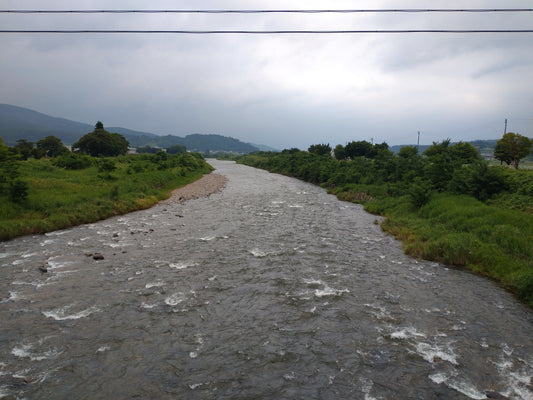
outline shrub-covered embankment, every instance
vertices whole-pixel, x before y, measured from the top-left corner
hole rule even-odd
[[[405,251],[412,256],[440,262],[470,270],[495,280],[514,293],[524,302],[533,307],[533,171],[517,171],[499,167],[492,167],[463,147],[453,147],[444,142],[435,145],[422,156],[413,151],[405,151],[397,155],[386,150],[377,152],[373,157],[355,157],[349,160],[338,160],[330,156],[292,150],[279,153],[258,153],[241,157],[238,162],[305,180],[325,187],[340,199],[364,204],[367,211],[386,216],[381,228],[402,240]]]
[[[168,197],[173,189],[187,184],[212,171],[212,167],[207,164],[201,155],[190,153],[173,155],[161,152],[153,155],[132,155],[102,158],[68,153],[53,159],[45,158],[20,161],[9,160],[10,164],[4,166],[8,175],[11,170],[16,170],[16,177],[9,186],[6,182],[0,193],[0,241],[28,234],[43,233],[76,225],[93,222],[116,215],[147,208]]]

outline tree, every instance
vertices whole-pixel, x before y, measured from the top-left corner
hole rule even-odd
[[[346,152],[344,146],[343,146],[340,144],[334,148],[334,155],[337,160],[345,160],[346,158]]]
[[[504,161],[507,165],[511,165],[517,170],[518,168],[520,160],[529,154],[531,150],[532,141],[527,137],[511,132],[507,132],[497,143],[494,152],[494,157],[503,163]]]
[[[26,160],[31,156],[34,149],[34,143],[30,142],[25,139],[19,139],[14,147],[20,155],[23,160]]]
[[[360,157],[363,156],[367,157],[373,154],[373,146],[370,142],[366,141],[352,141],[345,146],[346,157],[352,159],[356,157]]]
[[[92,156],[116,156],[126,154],[128,150],[129,144],[127,140],[121,135],[117,133],[111,133],[105,130],[102,123],[98,122],[95,126],[94,131],[85,135],[73,144],[73,150],[81,153],[88,154]]]
[[[308,149],[308,152],[311,153],[319,155],[330,155],[331,153],[331,146],[328,144],[313,144],[315,145],[311,145]]]
[[[19,179],[19,157],[16,153],[13,153],[9,147],[5,145],[2,138],[0,136],[0,195],[8,194],[10,200],[18,203],[23,201],[27,198],[29,185],[26,182]]]
[[[36,143],[37,149],[42,149],[45,155],[52,158],[56,157],[64,153],[68,152],[68,150],[62,143],[60,139],[54,136],[48,136],[40,140]]]
[[[462,165],[467,164],[471,164],[483,160],[478,151],[471,143],[465,142],[458,142],[451,146],[450,149],[453,158],[456,163]]]

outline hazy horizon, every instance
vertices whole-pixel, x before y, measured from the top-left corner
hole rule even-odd
[[[0,34],[2,82],[0,102],[32,109],[45,114],[90,124],[100,119],[106,126],[116,126],[163,135],[217,134],[281,149],[293,147],[305,148],[314,143],[344,144],[353,140],[384,141],[391,145],[416,143],[419,130],[421,145],[449,138],[453,141],[502,138],[505,118],[508,130],[533,138],[533,33],[307,34],[261,35],[105,34]],[[2,29],[190,29],[309,30],[350,29],[533,29],[532,12],[510,13],[492,13],[232,14],[87,14],[0,14]],[[258,0],[251,6],[245,0],[225,1],[205,0],[201,9],[329,9],[332,3],[321,0]],[[139,0],[80,0],[74,4],[65,0],[50,0],[45,9],[146,9],[146,3]],[[501,2],[493,0],[472,0],[467,3],[455,0],[438,0],[431,3],[431,8],[501,8]],[[188,1],[153,0],[150,9],[189,9],[197,6]],[[42,2],[35,0],[4,0],[2,9],[43,9]],[[362,9],[397,8],[393,0],[361,0],[356,7]],[[427,1],[406,0],[401,8],[427,8]],[[349,0],[337,0],[335,9],[355,8]],[[507,0],[505,8],[523,7],[521,0]]]

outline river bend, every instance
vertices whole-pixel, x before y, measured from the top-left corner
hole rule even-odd
[[[465,272],[434,263],[412,259],[403,254],[400,243],[380,230],[378,217],[365,213],[360,205],[341,202],[318,187],[293,179],[228,162],[210,161],[229,180],[223,192],[182,204],[168,204],[95,223],[43,235],[23,237],[0,244],[0,398],[38,399],[484,399],[486,391],[495,391],[514,399],[533,399],[533,313],[494,283]],[[104,260],[93,260],[94,253],[101,253]],[[45,265],[49,272],[41,273],[38,266]]]

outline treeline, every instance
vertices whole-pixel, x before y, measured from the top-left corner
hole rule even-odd
[[[127,145],[117,134],[108,134],[98,123],[95,131],[83,137],[73,146],[74,152],[70,151],[58,141],[46,139],[35,146],[27,146],[28,153],[23,154],[20,148],[7,147],[0,138],[0,241],[31,233],[43,233],[84,223],[92,222],[115,215],[149,207],[168,196],[171,190],[191,182],[213,170],[200,154],[183,152],[172,154],[161,151],[154,154],[126,155]],[[34,156],[34,149],[46,154]],[[100,147],[103,142],[107,147]]]
[[[448,139],[431,146],[420,155],[415,146],[405,146],[396,154],[389,150],[386,143],[352,142],[345,146],[313,145],[306,151],[287,149],[280,153],[263,152],[237,157],[238,162],[294,177],[325,187],[340,199],[364,204],[366,210],[387,217],[381,227],[403,241],[405,251],[413,256],[470,269],[496,280],[511,290],[522,300],[533,306],[533,202],[533,171],[511,169],[499,166],[490,166],[469,143],[450,144]]]
[[[327,145],[312,145],[307,152],[296,149],[285,150],[280,153],[255,153],[238,158],[241,162],[272,171],[295,177],[316,184],[321,184],[333,188],[348,185],[369,185],[380,188],[380,193],[394,196],[409,193],[418,207],[424,205],[429,199],[430,191],[448,191],[458,194],[469,194],[481,200],[486,200],[510,187],[504,170],[499,168],[489,168],[488,162],[483,159],[472,145],[461,142],[450,146],[449,139],[432,146],[421,155],[414,146],[404,146],[397,155],[389,150],[387,144],[377,144],[373,145],[368,142],[354,142],[345,146],[337,146],[332,157]]]

